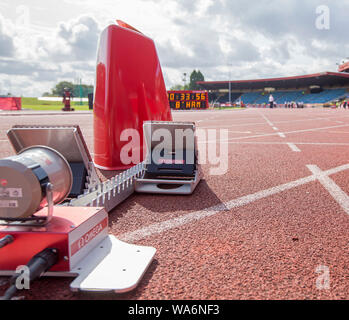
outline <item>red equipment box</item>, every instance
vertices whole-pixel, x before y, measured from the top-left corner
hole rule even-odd
[[[70,272],[84,256],[108,235],[108,217],[106,211],[102,208],[54,206],[54,215],[48,225],[44,227],[0,226],[0,238],[11,234],[15,240],[10,244],[0,250],[0,270],[14,271],[19,266],[27,264],[34,255],[46,248],[55,248],[59,250],[59,262],[49,271],[62,272]],[[38,212],[37,216],[46,215],[46,208]]]

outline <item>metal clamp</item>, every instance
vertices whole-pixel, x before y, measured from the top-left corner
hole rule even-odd
[[[45,188],[46,192],[47,204],[47,216],[38,216],[32,215],[31,217],[25,218],[2,218],[0,221],[0,226],[33,227],[39,227],[47,225],[51,220],[53,216],[53,209],[54,205],[53,200],[53,186],[51,183],[47,183]]]

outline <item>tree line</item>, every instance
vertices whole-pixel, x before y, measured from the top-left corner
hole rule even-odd
[[[88,94],[93,93],[94,89],[94,85],[78,84],[74,84],[68,81],[61,81],[52,88],[50,92],[46,92],[42,95],[45,97],[55,96],[55,97],[59,96],[59,97],[63,96],[64,88],[69,88],[70,92],[72,92],[74,97],[80,97],[80,96],[84,98],[88,97]],[[193,70],[190,75],[190,79],[188,84],[183,85],[177,84],[171,87],[170,90],[201,90],[200,86],[196,82],[205,80],[203,75],[200,70]]]
[[[46,92],[42,95],[45,97],[56,96],[54,97],[60,96],[58,97],[63,96],[64,90],[64,88],[69,88],[70,92],[72,93],[74,97],[80,97],[87,98],[89,93],[93,93],[94,89],[94,85],[76,84],[71,83],[73,82],[66,81],[62,81],[55,85],[55,87],[51,89],[51,92]]]
[[[191,74],[190,73],[190,78],[189,83],[184,85],[178,84],[175,85],[170,88],[170,90],[199,90],[202,88],[196,83],[199,81],[205,81],[204,76],[199,69],[198,71],[194,70],[193,70]]]

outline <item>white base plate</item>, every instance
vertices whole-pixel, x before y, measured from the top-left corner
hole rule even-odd
[[[139,246],[126,243],[119,240],[116,237],[109,235],[78,264],[72,271],[79,274],[77,278],[70,285],[72,291],[111,291],[119,293],[127,292],[136,288],[145,272],[148,268],[152,261],[156,251],[154,247]]]
[[[188,195],[192,194],[195,189],[197,185],[200,182],[201,176],[197,169],[195,175],[192,180],[181,180],[179,176],[178,179],[174,180],[159,179],[137,178],[135,180],[135,191],[141,193],[164,194],[184,195]],[[167,188],[160,188],[159,185],[167,185]],[[180,185],[174,188],[170,188],[171,185]]]

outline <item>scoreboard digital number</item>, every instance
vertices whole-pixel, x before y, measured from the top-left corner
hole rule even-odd
[[[208,93],[205,91],[168,91],[168,98],[171,110],[172,109],[204,109],[208,108]]]

